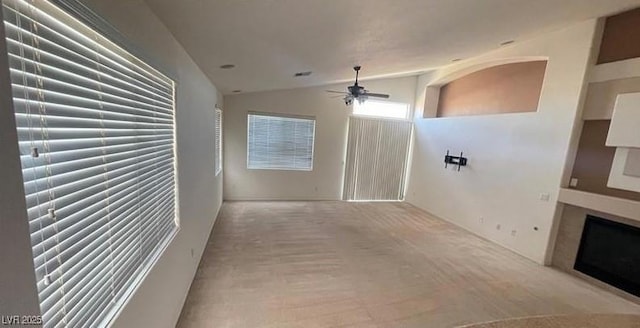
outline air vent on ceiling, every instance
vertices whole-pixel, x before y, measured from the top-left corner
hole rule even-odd
[[[294,74],[295,77],[302,77],[311,75],[313,73],[310,71],[307,71],[303,72],[299,72]]]

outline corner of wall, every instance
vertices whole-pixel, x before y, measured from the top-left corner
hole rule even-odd
[[[596,19],[593,29],[591,44],[589,48],[589,56],[586,68],[582,78],[583,82],[579,98],[578,106],[571,129],[571,135],[569,140],[565,158],[563,171],[559,187],[564,188],[568,186],[572,171],[574,166],[583,125],[583,118],[584,106],[589,83],[588,81],[592,69],[596,63],[604,30],[604,18]],[[544,265],[551,265],[561,219],[564,211],[564,205],[558,202],[554,213],[544,258]]]

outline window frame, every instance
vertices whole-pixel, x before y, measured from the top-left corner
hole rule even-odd
[[[411,105],[408,103],[392,101],[385,100],[371,99],[366,99],[362,104],[356,101],[352,106],[352,114],[353,116],[369,118],[384,119],[394,120],[398,120],[411,121]],[[400,117],[380,115],[375,115],[363,113],[356,113],[356,108],[362,106],[366,106],[367,103],[387,104],[392,105],[401,105],[406,107],[406,114],[404,117]]]
[[[247,155],[246,160],[246,169],[249,170],[288,171],[301,172],[312,172],[314,168],[315,154],[315,142],[317,127],[317,120],[315,116],[311,116],[291,114],[287,114],[268,112],[259,112],[249,111],[246,116],[247,124],[246,123],[247,128],[246,137],[247,137],[246,148]],[[312,122],[313,126],[313,130],[311,134],[310,168],[272,167],[251,167],[250,162],[250,144],[251,124],[249,117],[252,116],[260,116],[290,119],[308,120]]]
[[[223,169],[223,110],[217,106],[215,109],[215,125],[214,129],[215,139],[215,146],[214,148],[216,157],[214,161],[215,163],[215,176],[219,176]]]

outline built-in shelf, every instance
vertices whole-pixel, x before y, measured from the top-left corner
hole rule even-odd
[[[640,58],[633,58],[630,59],[597,65],[591,68],[589,76],[589,82],[601,82],[620,79],[640,77]]]
[[[638,221],[640,221],[640,202],[631,200],[582,191],[565,188],[560,188],[558,201],[562,203],[597,211],[614,215]]]

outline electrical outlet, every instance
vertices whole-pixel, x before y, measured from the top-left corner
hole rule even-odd
[[[570,183],[570,187],[574,187],[574,188],[578,186],[578,179],[576,178],[571,178]]]
[[[548,202],[550,199],[550,194],[548,193],[541,193],[539,196],[539,198],[541,201]]]
[[[511,236],[515,237],[517,233],[517,231],[516,230],[512,230],[511,232]]]
[[[480,224],[484,224],[484,219],[485,218],[481,217],[479,219]]]
[[[501,226],[502,225],[498,224],[497,223],[496,230],[501,230]]]

